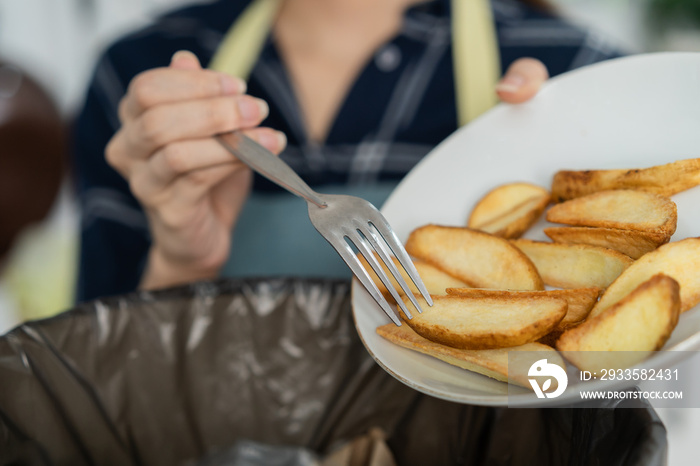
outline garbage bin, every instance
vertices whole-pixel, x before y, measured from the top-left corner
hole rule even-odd
[[[361,345],[352,322],[348,281],[264,279],[256,280],[207,282],[156,292],[142,292],[87,303],[53,318],[24,324],[0,339],[0,465],[190,465],[245,440],[273,446],[303,447],[322,456],[377,427],[383,431],[397,465],[662,465],[666,457],[666,431],[650,405],[636,400],[633,408],[579,409],[499,409],[456,404],[423,395],[398,382],[376,365]]]

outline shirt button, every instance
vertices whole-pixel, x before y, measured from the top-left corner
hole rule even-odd
[[[394,44],[388,44],[375,54],[375,63],[378,69],[385,72],[390,72],[396,69],[400,63],[401,59],[401,50]]]

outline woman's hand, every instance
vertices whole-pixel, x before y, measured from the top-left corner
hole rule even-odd
[[[543,63],[538,60],[531,58],[523,58],[515,61],[508,69],[504,76],[495,88],[500,99],[504,102],[516,104],[526,102],[536,95],[542,85],[549,77],[547,69]]]
[[[221,147],[212,137],[217,134],[240,129],[274,153],[278,153],[287,145],[283,133],[257,126],[267,117],[268,108],[265,102],[245,94],[244,81],[217,72],[202,69],[196,57],[188,52],[178,52],[173,57],[169,67],[150,70],[135,77],[120,105],[119,114],[122,126],[105,149],[107,161],[127,179],[133,193],[145,209],[150,225],[152,244],[141,286],[147,289],[214,277],[226,261],[230,250],[231,232],[250,189],[252,176],[250,170]]]

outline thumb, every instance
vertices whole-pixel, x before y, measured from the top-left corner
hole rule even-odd
[[[171,57],[170,68],[181,69],[198,70],[202,68],[197,57],[191,51],[182,50],[177,52]]]
[[[514,62],[508,69],[505,75],[496,86],[496,91],[500,99],[505,102],[514,104],[526,102],[536,95],[543,83],[548,79],[549,75],[547,69],[543,63],[538,60],[531,58],[523,58]]]

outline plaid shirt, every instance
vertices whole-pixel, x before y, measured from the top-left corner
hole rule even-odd
[[[382,46],[362,71],[350,89],[323,144],[309,140],[289,78],[274,43],[268,40],[250,77],[247,92],[268,101],[271,114],[263,124],[287,133],[289,145],[281,157],[312,186],[331,184],[359,185],[400,179],[434,147],[457,128],[451,49],[449,0],[436,0],[408,9],[401,29],[395,38]],[[210,61],[224,34],[249,1],[222,0],[213,3],[185,8],[164,16],[150,26],[127,37],[110,47],[99,61],[75,130],[75,160],[78,191],[82,209],[82,227],[78,298],[82,300],[130,291],[136,288],[141,276],[150,242],[146,217],[124,179],[106,164],[103,149],[119,126],[117,114],[118,104],[132,78],[146,69],[167,65],[173,52],[184,49],[193,51],[204,65]],[[492,0],[503,71],[519,57],[532,57],[541,60],[553,76],[569,70],[619,55],[599,35],[581,29],[553,16],[532,10],[513,0]],[[275,191],[281,189],[261,177],[255,177],[255,192]]]

